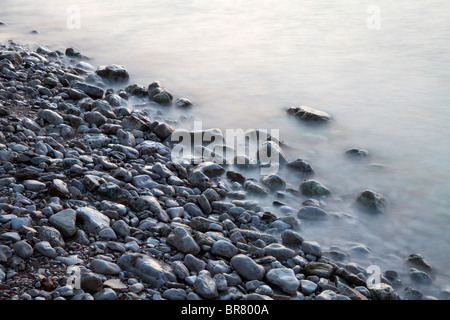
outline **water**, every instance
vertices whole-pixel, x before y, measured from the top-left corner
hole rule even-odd
[[[159,79],[177,97],[187,97],[197,105],[191,116],[203,121],[203,127],[279,129],[289,157],[308,159],[317,173],[316,178],[331,188],[342,202],[329,204],[328,211],[351,213],[353,218],[333,220],[317,225],[304,225],[302,229],[305,238],[317,241],[325,247],[336,245],[346,251],[356,243],[366,245],[372,252],[366,257],[351,255],[350,260],[359,261],[365,266],[374,262],[384,269],[393,268],[403,275],[404,282],[408,284],[407,268],[400,260],[415,251],[424,255],[436,267],[435,282],[442,287],[450,285],[450,278],[447,266],[450,261],[449,243],[450,209],[450,58],[450,4],[445,0],[415,1],[279,1],[267,0],[251,1],[94,1],[81,0],[68,4],[54,0],[46,1],[1,0],[0,20],[8,24],[0,29],[0,38],[61,49],[72,46],[91,58],[94,65],[114,63],[125,65],[131,74],[131,81],[144,85]],[[355,212],[346,199],[368,187],[383,194],[390,200],[391,208],[385,215],[375,217]],[[313,128],[288,117],[284,110],[290,105],[307,105],[326,111],[334,117],[334,122],[328,127]],[[369,150],[370,158],[361,163],[350,161],[342,155],[350,147],[359,147]],[[76,5],[80,10],[80,29],[67,29],[68,5]],[[366,11],[372,4],[379,7],[381,20],[380,29],[369,29],[366,22],[373,12]],[[29,34],[32,29],[39,29],[39,34]],[[423,287],[423,293],[436,293]],[[300,181],[289,179],[295,187]]]

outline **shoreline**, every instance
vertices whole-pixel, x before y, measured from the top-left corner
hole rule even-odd
[[[3,129],[1,157],[3,171],[0,182],[3,189],[0,243],[2,255],[1,300],[73,300],[157,299],[178,300],[275,300],[284,299],[295,300],[312,299],[333,300],[400,299],[400,294],[389,284],[398,281],[394,273],[380,275],[381,283],[367,289],[368,272],[356,264],[344,264],[325,257],[319,244],[303,238],[295,229],[296,219],[284,219],[263,211],[258,203],[245,197],[250,190],[260,192],[259,183],[215,164],[199,165],[173,163],[171,159],[171,147],[166,142],[175,129],[169,124],[142,111],[126,108],[133,95],[141,95],[158,103],[172,102],[173,97],[161,84],[153,83],[148,87],[130,86],[126,69],[114,68],[99,72],[99,68],[91,66],[82,54],[69,50],[64,53],[41,48],[34,52],[11,44],[2,46],[2,90],[1,117]],[[427,272],[415,269],[418,281],[429,281]],[[424,258],[415,257],[415,268],[429,266]],[[308,209],[301,213],[308,215],[324,215],[317,209]],[[412,290],[406,297],[423,298],[418,290]],[[244,193],[234,193],[227,185],[230,181]],[[315,203],[306,207],[319,208]],[[72,265],[74,274],[67,272]],[[9,86],[8,81],[17,81]]]

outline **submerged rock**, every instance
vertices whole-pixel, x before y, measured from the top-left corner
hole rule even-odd
[[[287,113],[294,116],[298,119],[305,121],[309,121],[326,122],[332,120],[331,116],[327,113],[307,106],[297,106],[295,107],[290,107],[287,109]]]
[[[176,277],[171,267],[167,264],[161,261],[155,259],[147,255],[139,253],[126,253],[119,258],[117,263],[119,267],[123,270],[133,273],[147,283],[156,288],[160,288],[168,282],[176,281]]]
[[[328,196],[331,194],[330,190],[321,183],[318,181],[311,179],[307,179],[309,180],[304,180],[300,185],[300,190],[304,196],[314,196],[318,197],[323,196]]]
[[[101,66],[96,70],[96,74],[103,78],[104,79],[110,82],[120,83],[124,83],[128,81],[129,79],[129,75],[125,67],[113,64],[111,65],[105,66]]]
[[[386,211],[387,207],[387,202],[383,195],[382,195],[370,190],[365,190],[358,195],[356,199],[357,203],[358,203],[371,212],[378,213],[382,213]]]

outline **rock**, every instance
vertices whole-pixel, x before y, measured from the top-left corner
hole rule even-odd
[[[391,286],[385,283],[379,283],[374,285],[369,288],[370,292],[375,300],[400,300],[399,296]]]
[[[173,133],[174,129],[173,127],[166,123],[162,122],[157,124],[153,131],[156,135],[157,136],[163,141],[166,139]]]
[[[193,171],[194,172],[200,171],[201,172],[207,176],[207,177],[212,178],[218,177],[224,174],[226,171],[223,167],[216,163],[208,161],[204,162],[203,162],[196,167]]]
[[[172,101],[173,97],[171,93],[166,90],[164,90],[156,94],[152,97],[152,100],[158,103],[163,104],[168,104]]]
[[[188,180],[191,185],[198,188],[202,191],[204,191],[212,186],[210,180],[205,174],[200,171],[194,171],[188,176]]]
[[[99,134],[91,133],[86,133],[80,138],[81,142],[82,142],[88,146],[95,149],[100,149],[107,146],[111,142],[111,138],[106,135],[98,133]]]
[[[160,288],[168,282],[172,282],[176,281],[176,277],[172,270],[170,266],[163,262],[152,258],[150,256],[138,253],[126,253],[118,259],[118,264],[121,269],[132,273],[147,283],[156,288]]]
[[[295,294],[299,287],[300,283],[296,277],[292,269],[284,268],[273,268],[266,273],[265,277],[267,281],[279,287],[284,291],[289,294]]]
[[[231,258],[230,264],[233,269],[241,276],[248,280],[260,280],[264,279],[265,271],[264,267],[258,264],[251,258],[242,254],[238,254]]]
[[[159,186],[160,184],[156,182],[148,175],[137,175],[132,178],[131,183],[136,187],[141,189],[144,188],[152,189]]]
[[[91,267],[94,272],[106,275],[114,275],[120,273],[121,271],[120,267],[116,264],[111,262],[99,259],[95,259],[91,261]]]
[[[366,190],[362,192],[357,196],[356,201],[366,209],[371,212],[378,213],[382,213],[386,211],[387,207],[387,202],[383,195],[382,195],[370,190]]]
[[[423,271],[428,272],[432,272],[433,268],[430,262],[421,255],[419,254],[413,253],[408,256],[405,260],[407,263]]]
[[[200,252],[200,247],[191,236],[185,229],[181,227],[177,227],[171,232],[167,238],[167,242],[172,245],[176,248],[184,253],[196,255]]]
[[[255,195],[266,196],[269,194],[267,190],[253,181],[249,180],[248,180],[244,182],[243,187],[245,190]]]
[[[43,255],[51,258],[55,258],[57,255],[57,253],[55,249],[53,248],[52,247],[48,241],[40,241],[42,242],[38,242],[34,247],[35,250]]]
[[[302,219],[309,220],[322,220],[327,218],[328,217],[328,213],[322,209],[317,207],[311,206],[307,206],[300,208],[300,209],[297,214],[298,217]]]
[[[55,125],[59,125],[63,123],[64,121],[63,117],[58,113],[54,111],[47,109],[39,109],[38,113],[38,117],[42,118],[43,119],[49,123]]]
[[[311,281],[307,280],[301,280],[300,282],[301,292],[306,295],[309,295],[315,292],[318,286],[317,285],[317,284]]]
[[[261,183],[273,191],[282,190],[286,188],[286,183],[279,175],[275,174],[270,174],[261,178]]]
[[[97,86],[76,81],[73,86],[75,89],[79,89],[89,96],[95,99],[100,99],[102,98],[104,94],[104,90],[101,88]]]
[[[94,293],[99,291],[103,288],[103,283],[102,278],[98,275],[94,273],[90,272],[85,272],[87,273],[82,273],[80,279],[80,285],[81,289],[85,291],[90,293]]]
[[[299,173],[302,176],[306,176],[315,174],[313,169],[309,163],[301,159],[297,159],[288,163],[287,162],[286,167],[292,171]]]
[[[298,233],[292,230],[284,230],[281,234],[281,239],[283,244],[289,246],[301,246],[301,245],[304,240]]]
[[[95,209],[88,207],[81,207],[76,210],[76,216],[77,220],[79,219],[82,224],[83,230],[89,233],[98,234],[100,230],[106,227],[109,227],[110,221],[109,217],[108,217]]]
[[[166,222],[171,221],[165,210],[161,206],[156,198],[152,196],[143,196],[141,197],[134,197],[128,199],[128,207],[135,212],[139,212],[145,210],[149,210],[158,217],[161,221]]]
[[[196,293],[197,293],[202,297],[206,299],[213,299],[217,298],[219,294],[218,293],[216,282],[210,277],[209,273],[205,270],[199,272],[199,274],[196,278],[195,283],[194,281],[193,287]]]
[[[330,279],[334,273],[334,269],[332,265],[326,263],[320,262],[310,262],[304,267],[304,271],[306,275],[315,275],[323,278]]]
[[[59,179],[54,179],[50,185],[48,189],[48,194],[61,198],[65,198],[69,196],[70,194],[69,190],[65,182]]]
[[[427,273],[414,268],[411,268],[409,272],[411,279],[416,282],[421,284],[428,285],[432,283],[433,281],[432,277]]]
[[[134,135],[132,133],[119,129],[116,134],[120,144],[127,146],[134,147],[136,146],[136,143]]]
[[[188,203],[183,206],[184,211],[192,217],[204,216],[202,215],[204,215],[202,210],[196,205],[193,203]]]
[[[104,288],[94,294],[93,296],[95,300],[116,300],[117,296],[117,295],[113,289],[109,288]]]
[[[42,226],[41,228],[40,226],[38,233],[38,237],[41,241],[45,241],[49,242],[51,246],[56,247],[64,247],[65,245],[64,241],[59,231],[56,229],[52,227],[48,226]]]
[[[76,224],[75,226],[76,218],[76,211],[72,209],[65,209],[53,215],[49,218],[49,222],[57,229],[61,232],[64,237],[70,237],[74,235],[76,231]]]
[[[264,246],[264,251],[267,256],[272,256],[276,258],[277,260],[282,261],[288,260],[296,255],[296,252],[293,250],[288,248],[281,244],[277,243],[273,243],[269,245],[265,247]]]
[[[184,259],[183,262],[183,263],[189,270],[194,272],[197,273],[205,269],[206,265],[206,264],[204,261],[197,258],[191,254],[187,254]]]
[[[16,66],[23,63],[23,59],[20,53],[15,51],[11,51],[5,50],[0,53],[0,60],[6,59]]]
[[[295,107],[290,107],[287,109],[287,113],[303,121],[309,121],[326,122],[332,120],[331,116],[327,113],[307,106],[297,106]]]
[[[351,148],[345,152],[345,156],[346,155],[352,158],[359,159],[367,157],[369,153],[367,150],[363,149],[355,148]]]
[[[303,195],[308,196],[316,196],[314,197],[328,196],[331,194],[330,190],[327,188],[321,183],[315,180],[311,179],[308,179],[303,181],[300,185],[300,191],[301,191]]]
[[[104,115],[97,111],[89,111],[84,114],[84,119],[87,123],[91,124],[95,124],[98,128],[99,127],[106,123],[108,119]]]
[[[129,75],[125,67],[113,64],[112,65],[102,66],[101,66],[96,70],[96,74],[103,78],[104,79],[109,82],[118,83],[124,83],[128,82],[129,78]]]
[[[12,255],[12,252],[10,248],[6,245],[0,244],[0,263],[6,263]],[[20,238],[19,239],[20,241]]]
[[[218,256],[224,257],[229,259],[236,255],[239,251],[232,243],[225,240],[220,240],[216,242],[215,242],[211,249],[211,253]]]
[[[46,189],[46,184],[37,180],[25,180],[23,183],[25,189],[32,191],[38,192],[45,191]]]
[[[29,243],[24,240],[20,241],[19,241],[14,244],[14,253],[18,256],[23,259],[26,259],[32,256],[34,251],[33,248]]]
[[[176,106],[179,108],[188,108],[193,106],[192,102],[188,99],[186,98],[178,98],[176,102]]]
[[[318,243],[313,241],[303,241],[302,244],[302,248],[303,252],[307,254],[311,254],[317,257],[321,257],[322,255],[322,249]]]
[[[267,233],[252,230],[248,230],[240,229],[236,231],[234,231],[240,234],[246,241],[251,243],[260,240],[264,241],[266,244],[275,243],[277,242],[277,239],[273,236]]]

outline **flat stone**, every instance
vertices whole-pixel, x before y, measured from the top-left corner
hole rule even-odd
[[[216,242],[215,242],[211,249],[211,253],[222,257],[230,259],[231,258],[236,255],[239,251],[232,243],[225,240],[220,240]]]
[[[75,226],[76,218],[76,211],[72,209],[65,209],[53,215],[49,218],[49,222],[57,229],[61,232],[64,237],[70,237],[74,235],[76,231],[76,224]]]
[[[237,254],[231,259],[230,264],[233,269],[235,269],[238,274],[248,280],[260,280],[264,279],[265,271],[264,267],[258,264],[251,258],[245,255],[241,254]]]
[[[26,259],[32,256],[34,251],[33,248],[29,243],[24,240],[20,241],[17,241],[14,245],[14,253],[18,256],[23,259]]]
[[[216,282],[210,277],[209,272],[205,271],[201,271],[197,277],[193,285],[193,287],[196,293],[197,293],[202,297],[206,299],[213,299],[217,298],[219,294],[218,293]]]
[[[300,190],[304,196],[313,196],[317,197],[324,196],[328,196],[331,194],[330,190],[321,183],[318,181],[312,179],[308,179],[303,181],[300,185]]]
[[[100,230],[106,227],[109,227],[110,221],[109,217],[108,217],[97,210],[92,208],[86,207],[81,207],[76,210],[76,218],[79,219],[82,224],[83,230],[89,233],[98,234]]]
[[[328,213],[322,209],[314,206],[307,206],[300,208],[296,215],[301,219],[310,220],[323,220],[327,218],[328,218]]]
[[[284,245],[277,243],[272,243],[265,247],[264,246],[264,251],[267,256],[272,256],[276,258],[277,260],[282,261],[288,260],[296,255],[296,252],[293,250],[284,246]]]
[[[57,255],[57,253],[55,249],[53,248],[52,247],[49,242],[45,241],[41,241],[36,244],[34,248],[35,250],[43,255],[51,258],[55,258]]]
[[[287,113],[294,116],[295,117],[300,120],[305,121],[313,121],[324,122],[329,121],[333,118],[327,113],[307,106],[296,106],[294,107],[290,107],[287,109]]]
[[[294,272],[290,269],[286,268],[273,268],[266,273],[265,277],[267,281],[279,287],[287,293],[291,294],[295,294],[299,288],[300,282],[295,276]]]
[[[357,195],[356,202],[360,204],[360,205],[368,210],[368,211],[376,213],[382,213],[386,211],[387,207],[387,202],[383,195],[380,194],[370,190],[366,190]]]
[[[114,275],[120,273],[121,271],[120,267],[116,264],[111,262],[99,259],[95,259],[90,262],[93,271],[97,273],[108,275]]]
[[[172,245],[179,250],[185,253],[190,254],[197,255],[200,251],[200,247],[191,236],[185,229],[181,227],[177,227],[171,232],[167,238],[168,243]]]
[[[122,270],[131,272],[144,281],[149,284],[156,288],[160,288],[168,282],[172,282],[176,281],[176,277],[172,270],[170,266],[163,262],[152,258],[146,255],[138,253],[126,253],[118,259],[118,265]]]
[[[25,189],[32,191],[38,192],[46,190],[46,184],[37,180],[25,180],[23,183]]]

